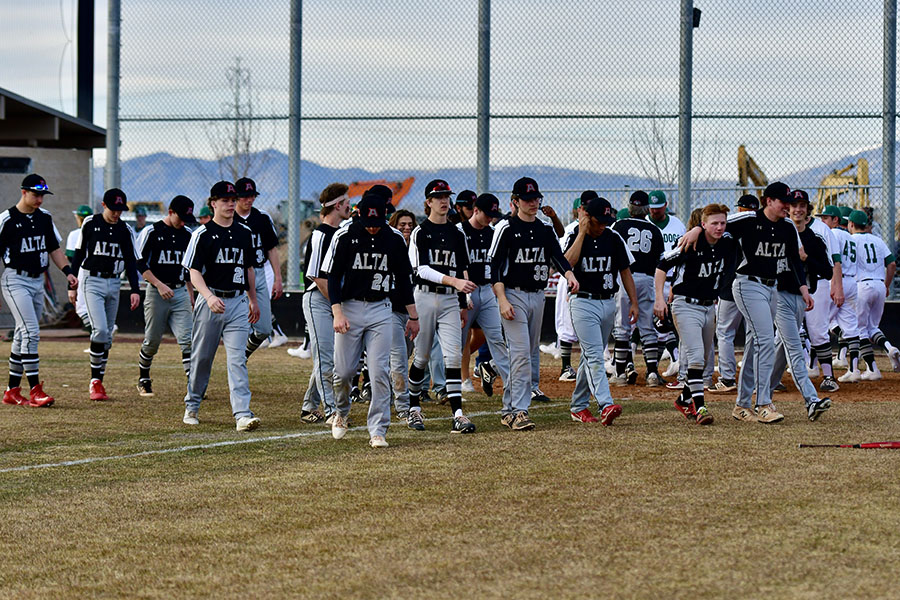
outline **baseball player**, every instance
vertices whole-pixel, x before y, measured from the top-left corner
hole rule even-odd
[[[212,217],[212,211],[208,205],[203,205],[197,214],[197,220],[198,226],[206,225],[210,221]]]
[[[634,260],[630,272],[634,282],[639,310],[639,317],[636,324],[640,336],[647,369],[646,382],[648,387],[655,387],[664,383],[658,372],[658,335],[653,326],[654,286],[654,274],[665,247],[661,229],[647,221],[649,198],[645,191],[636,191],[631,195],[629,203],[629,217],[615,222],[612,227],[625,241]],[[615,340],[615,362],[616,374],[612,380],[615,385],[635,384],[637,377],[631,354],[631,339],[635,326],[630,319],[631,300],[627,295],[627,287],[623,286],[617,297],[617,309],[613,333]]]
[[[121,189],[113,188],[104,192],[102,213],[89,216],[83,222],[72,265],[73,270],[76,276],[81,268],[85,269],[84,284],[84,295],[92,329],[90,349],[91,378],[89,386],[90,399],[100,401],[109,399],[102,383],[112,341],[112,335],[118,308],[121,284],[119,280],[121,273],[125,273],[131,286],[130,309],[135,311],[140,303],[137,261],[134,232],[130,225],[120,219],[121,213],[128,210],[126,195]],[[76,290],[69,289],[69,301],[76,303]]]
[[[571,364],[572,349],[578,338],[572,323],[570,308],[570,299],[568,291],[568,283],[564,278],[557,276],[556,291],[554,308],[557,337],[558,353],[561,360],[561,371],[559,381],[575,381],[577,375]],[[569,233],[577,228],[581,216],[586,214],[581,196],[573,202],[573,221],[566,226],[560,243],[563,244]]]
[[[578,282],[563,254],[554,229],[536,218],[543,197],[534,178],[524,177],[516,181],[512,189],[511,202],[516,210],[514,215],[496,225],[489,253],[492,286],[496,295],[509,350],[510,378],[503,384],[509,387],[509,400],[507,404],[505,389],[501,423],[514,430],[531,430],[536,426],[528,415],[532,395],[528,389],[536,387],[535,380],[539,381],[539,344],[544,308],[544,293],[551,264],[564,275],[570,286],[570,293],[576,293],[579,288]],[[538,360],[533,360],[536,351]]]
[[[68,234],[66,244],[66,255],[71,263],[75,253],[75,249],[82,224],[85,218],[94,213],[88,205],[81,205],[74,212],[77,227]],[[84,272],[80,272],[78,286],[76,290],[76,301],[74,305],[76,314],[81,320],[86,331],[90,331],[90,322],[86,306],[84,302],[83,285]]]
[[[828,219],[826,223],[831,229],[841,254],[841,268],[843,301],[840,305],[835,301],[832,309],[831,320],[837,323],[840,328],[842,341],[848,348],[847,354],[848,360],[848,371],[838,378],[838,382],[856,383],[862,379],[858,364],[859,356],[859,336],[858,317],[856,308],[857,294],[857,250],[856,241],[847,230],[840,227],[842,217]],[[819,356],[820,363],[824,360]],[[835,213],[835,209],[830,212]]]
[[[142,206],[136,207],[134,212],[135,218],[135,224],[133,228],[136,234],[140,234],[147,226],[147,212],[146,208]]]
[[[52,193],[43,177],[37,174],[29,174],[22,180],[20,200],[14,205],[0,214],[0,250],[5,268],[0,279],[3,297],[16,323],[9,356],[9,381],[2,400],[5,404],[36,407],[49,407],[55,400],[43,391],[43,383],[40,379],[38,346],[40,338],[39,324],[43,308],[44,293],[43,278],[51,260],[66,276],[70,287],[77,287],[77,281],[60,245],[61,239],[49,212],[42,208],[44,197]],[[29,398],[25,398],[20,391],[23,374],[27,379],[30,390]]]
[[[895,257],[881,238],[868,231],[869,219],[865,211],[855,210],[848,216],[851,239],[856,243],[857,289],[857,310],[862,356],[868,369],[861,375],[861,379],[869,381],[880,380],[882,376],[875,361],[873,346],[877,345],[883,348],[889,355],[898,353],[896,348],[888,349],[889,344],[879,328],[884,308],[885,298],[889,293],[891,282],[896,271]]]
[[[367,419],[370,446],[377,448],[389,446],[384,437],[390,422],[390,391],[389,358],[392,342],[392,321],[390,296],[392,285],[403,300],[409,316],[406,327],[406,335],[414,339],[419,330],[418,317],[412,291],[412,272],[403,235],[388,226],[385,217],[387,201],[391,198],[390,189],[384,186],[374,186],[365,192],[358,206],[359,216],[335,233],[325,257],[322,270],[328,274],[328,294],[332,305],[335,339],[333,384],[336,407],[332,424],[333,439],[343,439],[349,426],[347,419],[350,411],[350,380],[354,377],[362,351],[365,346],[372,392]]]
[[[409,413],[409,395],[408,380],[409,354],[412,345],[408,343],[406,332],[408,315],[403,299],[398,293],[396,285],[390,295],[392,310],[392,340],[390,358],[390,369],[392,390],[397,418],[403,421],[407,420]],[[391,227],[400,232],[408,249],[412,231],[416,225],[415,215],[410,211],[401,209],[392,214],[389,221]]]
[[[255,270],[256,296],[260,312],[260,319],[253,324],[252,332],[247,341],[246,354],[248,358],[273,333],[273,322],[271,306],[271,300],[280,298],[283,291],[279,256],[277,251],[278,239],[273,220],[267,213],[252,206],[259,195],[254,180],[245,177],[237,180],[234,184],[238,194],[234,216],[236,221],[247,226],[252,232],[253,249],[250,256]],[[274,278],[270,288],[268,281],[270,277]],[[266,268],[267,264],[271,265],[271,273]]]
[[[408,252],[416,283],[414,298],[419,317],[419,333],[415,341],[414,359],[409,371],[410,408],[407,422],[410,429],[425,430],[420,401],[420,396],[425,370],[435,337],[439,340],[445,366],[447,397],[453,414],[452,433],[475,433],[476,427],[463,413],[461,398],[461,343],[460,330],[467,321],[467,295],[476,290],[476,284],[469,280],[467,272],[469,264],[465,233],[447,221],[452,192],[448,182],[437,178],[425,186],[426,203],[430,208],[428,216],[411,234]]]
[[[571,300],[571,318],[582,347],[582,356],[576,378],[576,383],[570,407],[571,419],[577,422],[588,423],[599,421],[588,408],[591,395],[597,400],[601,425],[608,426],[622,413],[622,406],[613,403],[605,370],[604,349],[616,319],[618,275],[629,298],[628,323],[634,323],[639,317],[638,299],[630,269],[635,260],[621,235],[608,226],[615,222],[614,210],[606,199],[584,192],[582,196],[582,206],[586,206],[586,214],[579,219],[579,223],[566,237],[564,242],[565,258],[569,262],[580,285]]]
[[[809,420],[814,421],[831,406],[831,400],[827,398],[819,399],[807,371],[803,345],[800,334],[800,328],[805,310],[813,307],[805,304],[799,289],[800,280],[791,271],[778,274],[776,315],[775,319],[777,343],[775,360],[771,383],[773,391],[780,382],[786,366],[790,360],[792,379],[804,398]],[[811,294],[815,293],[820,280],[830,280],[833,275],[833,264],[826,241],[806,225],[811,207],[806,191],[793,189],[790,193],[792,200],[789,210],[789,216],[797,229],[806,258],[804,259],[807,275],[803,282],[807,284]]]
[[[185,374],[189,377],[191,356],[192,309],[194,302],[193,287],[186,277],[186,272],[182,262],[191,237],[186,225],[197,223],[193,214],[194,204],[187,196],[177,195],[169,204],[167,216],[142,230],[137,241],[138,269],[147,283],[144,302],[145,336],[139,354],[139,377],[137,388],[140,396],[154,396],[150,374],[153,358],[158,351],[162,336],[167,326],[173,333],[182,351],[182,363]]]
[[[735,265],[733,256],[726,264],[726,268],[719,286],[719,296],[716,307],[716,334],[718,354],[719,378],[715,385],[714,392],[723,393],[737,391],[736,376],[737,370],[734,341],[738,329],[743,319],[734,300],[732,289]],[[741,197],[737,203],[737,212],[727,216],[729,221],[744,212],[759,210],[759,200],[756,195],[748,194]]]
[[[237,431],[250,431],[259,427],[260,421],[250,410],[251,393],[248,380],[246,346],[251,327],[260,317],[256,294],[254,244],[251,230],[234,218],[237,193],[234,183],[220,180],[212,186],[208,201],[214,216],[207,224],[199,227],[192,234],[182,265],[189,270],[191,283],[201,299],[194,305],[190,371],[183,423],[194,426],[199,424],[198,411],[207,388],[214,358],[221,340],[225,345],[231,406]]]
[[[686,384],[682,389],[680,397],[675,400],[675,407],[687,418],[701,425],[711,425],[714,420],[704,402],[704,371],[709,350],[713,347],[715,303],[729,263],[735,253],[733,238],[725,236],[728,208],[719,204],[710,204],[701,210],[701,232],[693,251],[678,247],[665,253],[655,273],[655,291],[654,314],[661,319],[665,318],[667,310],[664,288],[668,271],[673,273],[672,289],[674,296],[671,306],[672,317],[680,338],[682,351],[681,361],[687,365]]]
[[[310,349],[313,360],[313,368],[301,411],[301,421],[305,423],[315,423],[327,420],[335,411],[333,388],[334,362],[334,337],[332,308],[328,297],[327,276],[321,272],[322,262],[328,250],[332,238],[339,228],[342,221],[349,218],[350,204],[347,194],[348,186],[341,183],[331,183],[319,195],[321,223],[309,236],[305,251],[305,292],[303,296],[303,312],[310,331]],[[324,405],[325,415],[319,409],[320,400]]]
[[[799,236],[792,222],[784,220],[789,205],[793,200],[789,187],[780,181],[769,185],[764,192],[764,208],[756,212],[742,213],[726,224],[726,232],[735,239],[739,249],[735,279],[732,285],[735,301],[745,319],[747,330],[743,363],[738,384],[738,397],[732,415],[736,420],[769,423],[781,422],[785,416],[776,409],[772,401],[771,381],[775,355],[774,324],[776,305],[776,286],[778,274],[790,271],[797,277],[800,293],[807,307],[813,306],[805,281],[806,273],[802,260]],[[682,245],[694,245],[702,230],[695,228],[686,233]],[[757,398],[758,413],[754,416],[751,403],[754,390]]]

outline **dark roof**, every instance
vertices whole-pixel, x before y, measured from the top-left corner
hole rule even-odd
[[[0,146],[25,146],[32,147],[88,149],[104,147],[106,133],[104,129],[93,124],[37,103],[4,89],[0,87]]]

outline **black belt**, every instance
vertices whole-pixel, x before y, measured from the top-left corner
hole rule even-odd
[[[365,302],[383,302],[387,300],[387,296],[383,295],[375,294],[367,294],[357,297],[352,298],[350,299]]]
[[[577,292],[574,297],[595,300],[607,300],[613,298],[616,293],[597,294],[586,292]]]
[[[767,286],[772,287],[776,285],[777,281],[776,279],[767,279],[750,275],[752,276],[747,276],[747,279]]]
[[[457,293],[457,290],[453,288],[448,286],[428,284],[418,284],[417,287],[419,291],[434,293],[439,294],[453,294]]]
[[[222,298],[232,298],[237,297],[243,294],[245,290],[219,290],[210,288],[210,291],[214,293],[217,297]]]
[[[40,278],[42,274],[41,272],[33,272],[25,270],[13,269],[15,273],[21,276],[26,276],[32,278]]]
[[[713,305],[715,301],[711,299],[706,299],[706,300],[683,296],[685,302],[689,304],[697,305],[707,307]]]
[[[868,278],[860,280],[857,282],[859,283],[867,281],[878,281],[883,283],[884,281],[884,279],[872,278]]]
[[[109,279],[118,278],[119,274],[111,272],[103,272],[87,270],[87,274],[91,276],[100,278]]]
[[[183,282],[179,282],[181,283],[176,283],[172,284],[166,283],[164,284],[168,287],[173,290],[178,289],[182,287],[184,287],[185,283]]]
[[[512,286],[506,286],[506,289],[511,290],[518,291],[526,293],[530,293],[541,292],[545,290],[543,288],[539,289],[529,289],[520,287]]]

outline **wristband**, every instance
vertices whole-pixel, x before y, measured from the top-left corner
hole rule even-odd
[[[73,273],[70,265],[65,265],[62,269],[63,274],[67,275],[66,276],[74,274]]]
[[[413,321],[418,321],[419,319],[418,317],[414,318],[410,317],[408,317],[408,320]]]

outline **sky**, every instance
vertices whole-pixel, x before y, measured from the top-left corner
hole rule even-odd
[[[694,115],[739,115],[740,119],[694,118],[694,178],[734,179],[736,147],[743,143],[770,177],[824,163],[881,143],[881,81],[882,3],[866,1],[695,0],[704,15],[694,34]],[[678,108],[679,0],[573,0],[555,3],[533,0],[492,1],[491,112],[499,117],[491,125],[491,163],[496,166],[543,165],[640,174],[634,140],[651,122],[621,117],[651,113],[673,115]],[[475,120],[426,120],[430,116],[470,117],[475,114],[477,82],[477,2],[306,0],[303,13],[302,114],[306,117],[421,117],[415,120],[303,121],[302,157],[330,167],[359,167],[371,169],[463,167],[475,165]],[[205,118],[223,115],[230,97],[225,75],[238,56],[250,75],[256,114],[280,116],[288,111],[289,14],[286,0],[122,0],[122,117],[191,116]],[[0,86],[68,112],[74,112],[74,0],[0,0]],[[195,123],[122,123],[122,159],[163,151],[208,159],[219,128],[203,121]],[[95,30],[95,123],[105,126],[107,2],[97,0]],[[260,147],[287,148],[287,122],[261,122],[257,134]],[[666,153],[676,152],[677,122],[660,118]],[[774,119],[764,115],[865,115],[858,119]],[[41,36],[17,34],[33,28],[40,23]],[[621,118],[572,118],[601,115]],[[504,118],[527,114],[531,119]]]

